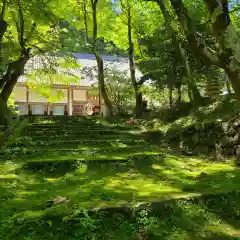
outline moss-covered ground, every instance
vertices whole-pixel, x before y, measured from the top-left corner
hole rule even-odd
[[[240,239],[240,196],[238,192],[240,184],[240,170],[231,163],[217,163],[203,158],[182,156],[178,154],[165,152],[157,147],[147,144],[142,138],[140,133],[141,129],[139,125],[111,124],[98,119],[70,118],[65,117],[48,119],[41,118],[28,126],[14,144],[9,147],[9,151],[1,155],[0,166],[0,204],[1,239],[142,239],[184,239]],[[150,214],[147,210],[141,211],[133,218],[120,212],[105,216],[97,214],[90,217],[85,213],[85,209],[90,210],[100,207],[118,207],[126,204],[135,207],[140,203],[161,201],[155,212]],[[62,203],[54,204],[54,199],[60,196],[65,199]]]

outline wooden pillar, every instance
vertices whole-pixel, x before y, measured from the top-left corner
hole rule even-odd
[[[26,103],[27,111],[27,115],[31,114],[30,113],[30,109],[29,100],[29,89],[27,85],[26,87]]]
[[[72,90],[71,86],[69,86],[68,91],[68,102],[69,116],[72,116],[73,115],[73,111],[72,107],[73,97]]]
[[[84,106],[84,110],[83,115],[88,115],[87,111],[88,103],[89,102],[88,99],[88,89],[85,89],[85,97]]]

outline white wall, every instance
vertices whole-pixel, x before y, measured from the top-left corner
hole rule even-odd
[[[59,98],[59,100],[53,102],[60,103],[68,103],[68,89],[52,89],[50,98],[54,98],[58,96],[58,92],[60,91],[62,92],[64,96]],[[39,102],[44,103],[48,102],[48,99],[42,96],[37,92],[32,89],[29,89],[29,102]]]
[[[26,102],[26,87],[23,87],[15,86],[13,90],[13,96],[15,101],[18,102]]]
[[[26,102],[27,96],[27,91],[26,87],[24,87],[16,86],[13,91],[14,100],[18,102]],[[29,89],[29,102],[35,103],[39,102],[40,103],[44,103],[48,102],[47,98],[46,98],[42,96],[36,91],[33,90],[35,89]],[[74,89],[73,92],[73,101],[87,101],[87,91],[85,90],[78,90]],[[58,91],[62,91],[64,95],[64,97],[62,97],[55,103],[60,103],[67,104],[68,102],[68,89],[59,89],[55,88],[57,89],[52,89],[51,96],[57,96],[58,92],[57,94]]]
[[[86,90],[78,90],[74,89],[73,92],[73,100],[76,101],[86,101],[87,99],[87,94]]]
[[[32,89],[29,89],[29,102],[42,102],[40,103],[44,102],[43,103],[47,102],[47,99],[46,98],[42,96],[38,93]]]

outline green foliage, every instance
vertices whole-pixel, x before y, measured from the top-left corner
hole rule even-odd
[[[17,108],[17,107],[14,100],[14,95],[13,94],[9,97],[7,105],[8,109],[12,112],[13,116],[19,115],[19,114],[16,108]]]
[[[9,120],[3,132],[1,132],[1,137],[0,135],[1,143],[0,147],[4,149],[9,153],[11,153],[11,149],[7,149],[9,145],[16,142],[21,133],[26,127],[28,123],[28,119],[22,120],[19,118],[14,118],[16,119],[11,119],[10,123]],[[11,114],[11,118],[13,118],[12,116]]]
[[[236,30],[234,26],[235,25],[229,25],[226,32],[228,43],[230,47],[234,50],[234,57],[237,62],[240,63],[240,49],[239,44],[240,42],[239,35]]]
[[[9,161],[0,161],[0,199],[2,203],[0,210],[0,223],[1,238],[5,240],[12,239],[22,240],[28,238],[33,240],[44,239],[60,239],[67,236],[71,239],[133,239],[142,237],[153,239],[189,239],[193,236],[197,239],[213,237],[217,240],[230,225],[221,224],[222,216],[227,222],[230,218],[234,223],[238,224],[239,195],[237,191],[240,177],[239,169],[233,165],[225,163],[209,162],[202,158],[180,156],[174,152],[170,154],[141,140],[140,135],[128,133],[134,130],[140,130],[140,126],[130,126],[125,123],[126,119],[119,120],[113,119],[113,124],[99,118],[69,118],[63,117],[39,118],[8,146],[9,154],[15,157],[10,159],[6,155],[0,157]],[[67,201],[54,205],[54,200],[59,196],[66,197]],[[138,202],[155,202],[146,208]],[[230,228],[229,236],[233,236],[237,229]],[[230,194],[223,194],[234,191]]]
[[[26,76],[25,74],[26,82],[27,86],[35,92],[46,98],[48,102],[56,102],[60,100],[64,97],[64,90],[60,89],[55,89],[53,85],[59,84],[68,85],[77,83],[78,85],[80,81],[79,77],[70,72],[82,67],[76,60],[76,59],[72,57],[67,55],[63,57],[59,56],[51,57],[53,56],[42,56],[38,56],[32,59],[33,63],[37,65],[37,69],[28,69]]]
[[[227,81],[226,75],[220,68],[225,64],[212,68],[189,48],[187,32],[193,31],[200,39],[198,51],[206,43],[213,53],[223,57],[222,53],[232,53],[235,65],[230,67],[235,71],[239,71],[239,15],[231,13],[232,23],[226,31],[227,41],[215,41],[206,6],[207,1],[183,1],[193,20],[192,24],[179,25],[170,1],[163,1],[169,16],[168,23],[156,2],[134,1],[126,1],[114,2],[106,0],[99,0],[97,7],[97,19],[98,25],[97,38],[98,52],[127,53],[128,48],[128,9],[131,15],[132,40],[134,45],[134,59],[142,72],[151,76],[152,82],[141,87],[141,92],[148,98],[162,106],[156,121],[146,122],[146,128],[153,131],[144,134],[151,140],[148,145],[139,133],[144,125],[128,126],[125,119],[103,126],[101,121],[65,118],[42,122],[25,129],[27,122],[12,119],[12,113],[15,106],[11,98],[8,105],[0,102],[1,120],[8,125],[1,133],[1,160],[12,160],[0,162],[0,197],[2,204],[0,209],[1,223],[0,230],[3,239],[60,239],[68,237],[72,239],[180,239],[235,239],[239,224],[239,193],[235,192],[228,195],[226,192],[238,190],[240,177],[238,168],[228,163],[210,162],[203,158],[182,156],[178,153],[180,142],[188,149],[198,148],[195,154],[202,153],[203,146],[207,148],[205,155],[209,156],[216,143],[223,144],[223,134],[231,152],[239,143],[229,141],[228,135],[234,132],[233,141],[238,130],[237,126],[232,127],[233,131],[222,131],[223,125],[228,123],[229,118],[239,113],[239,105],[230,94],[227,100],[219,96]],[[21,0],[13,4],[9,0],[4,18],[9,25],[1,41],[0,76],[4,75],[12,62],[20,57],[24,48],[31,48],[31,56],[44,57],[41,66],[27,73],[28,86],[52,102],[59,101],[63,95],[60,89],[53,93],[52,86],[57,83],[66,84],[79,82],[78,78],[71,74],[71,70],[81,67],[68,57],[60,57],[66,52],[79,51],[92,52],[92,43],[93,25],[91,1],[62,0],[40,1]],[[127,72],[122,72],[111,66],[105,66],[105,78],[108,94],[119,115],[124,115],[134,104],[134,91]],[[195,83],[201,94],[213,79],[217,79],[214,84],[216,99],[209,105],[200,107],[189,102],[189,82]],[[133,211],[132,207],[125,212],[122,207],[118,214],[114,210],[126,202],[134,206],[139,202],[153,202],[159,207]],[[169,90],[173,90],[173,99],[175,103],[182,92],[182,103],[171,108],[167,107]],[[88,70],[83,67],[81,74],[96,78],[96,68]],[[108,207],[103,214],[93,213],[85,210],[103,206]],[[58,205],[52,204],[58,195],[66,196],[68,201]],[[218,7],[210,17],[212,22],[216,21],[219,11]],[[194,196],[196,198],[185,200],[173,200],[176,198]],[[98,88],[94,85],[91,94],[98,94]],[[165,146],[161,145],[166,138],[170,141]],[[234,51],[225,51],[224,44]],[[184,59],[189,61],[188,68],[184,65]],[[20,8],[24,19],[24,25],[21,19]],[[170,38],[174,32],[176,39]],[[156,199],[163,200],[158,205]],[[214,196],[203,196],[210,193]],[[177,95],[175,89],[180,90]],[[207,95],[212,98],[213,93]],[[111,206],[115,207],[111,213]]]
[[[18,113],[16,110],[16,106],[14,101],[12,97],[10,97],[7,104],[0,99],[0,123],[1,127],[0,138],[0,148],[1,150],[6,149],[8,145],[15,141],[20,134],[26,126],[28,122],[27,120],[23,120],[19,118]],[[3,153],[3,151],[0,152]]]
[[[116,67],[109,65],[110,66],[106,66],[105,73],[105,78],[107,91],[110,99],[116,110],[118,115],[122,115],[126,114],[133,109],[134,103],[134,90],[132,86],[131,80],[128,76],[128,72],[126,71],[119,71]]]

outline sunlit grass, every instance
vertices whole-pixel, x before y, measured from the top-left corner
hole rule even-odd
[[[139,203],[166,200],[173,201],[169,208],[161,210],[163,215],[152,224],[152,228],[157,239],[189,239],[188,230],[198,239],[207,238],[215,234],[223,234],[227,231],[231,237],[238,231],[237,227],[221,220],[216,214],[198,206],[195,202],[188,202],[180,198],[203,197],[207,194],[226,193],[239,190],[240,170],[231,164],[213,162],[197,157],[188,157],[165,153],[157,147],[149,146],[143,141],[130,143],[122,141],[110,141],[108,137],[100,136],[92,139],[92,143],[86,141],[81,144],[71,139],[72,143],[59,145],[53,147],[45,145],[33,147],[42,150],[35,156],[25,156],[8,162],[0,161],[0,198],[2,202],[0,210],[0,216],[4,216],[4,221],[16,221],[20,225],[24,220],[28,224],[44,218],[48,220],[61,216],[59,225],[62,225],[62,216],[68,215],[75,209],[84,208],[89,209],[101,207],[114,207],[124,204],[135,206]],[[58,196],[67,197],[68,202],[54,206],[47,203]],[[50,139],[49,143],[60,140],[59,139]],[[184,229],[184,223],[192,229]],[[125,133],[128,140],[132,139]],[[35,239],[41,239],[38,235]]]
[[[89,164],[83,164],[76,168],[73,172],[69,172],[57,177],[51,177],[51,171],[49,173],[42,171],[32,173],[31,169],[27,172],[23,171],[16,174],[8,174],[8,170],[4,170],[5,174],[1,176],[0,181],[4,176],[4,182],[1,187],[7,188],[15,190],[11,193],[17,196],[10,201],[21,202],[22,206],[26,205],[26,209],[32,209],[32,201],[39,206],[48,200],[59,195],[69,197],[71,204],[80,204],[87,201],[92,202],[98,202],[102,200],[113,201],[117,204],[123,200],[127,202],[149,201],[169,197],[175,197],[179,194],[184,195],[190,193],[202,194],[210,192],[224,192],[238,189],[240,177],[240,170],[228,164],[220,163],[207,163],[206,161],[196,158],[190,160],[184,157],[177,157],[169,155],[160,160],[155,160],[153,155],[148,159],[138,161],[137,158],[132,161],[120,165],[103,163]],[[17,167],[13,164],[12,168],[8,166],[9,172]],[[13,187],[11,180],[19,180]],[[52,171],[58,171],[57,166]],[[48,161],[45,158],[43,164]],[[54,158],[48,160],[53,161]],[[49,177],[45,176],[48,173]],[[103,158],[107,157],[102,155]]]

